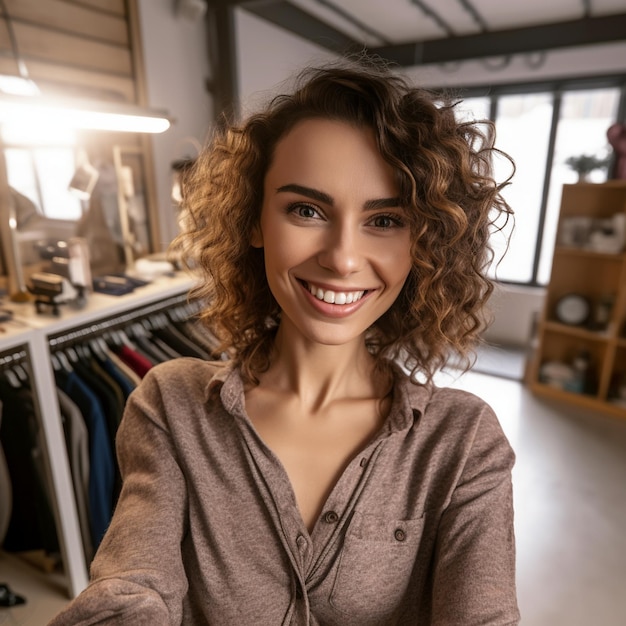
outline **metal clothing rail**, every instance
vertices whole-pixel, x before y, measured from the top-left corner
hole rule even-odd
[[[25,349],[19,349],[17,350],[8,351],[5,353],[0,352],[0,368],[9,367],[14,365],[23,363],[27,359],[28,355]]]
[[[159,313],[167,313],[174,307],[184,306],[189,307],[189,317],[200,309],[200,302],[189,300],[187,294],[180,294],[149,305],[141,306],[134,310],[93,323],[50,337],[49,344],[51,348],[59,348],[105,332],[124,327],[132,323]]]

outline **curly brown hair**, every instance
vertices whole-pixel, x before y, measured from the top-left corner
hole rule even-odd
[[[171,248],[186,267],[200,271],[202,279],[192,293],[208,303],[200,317],[222,344],[220,348],[234,358],[249,382],[269,366],[269,357],[281,311],[267,284],[262,250],[250,246],[251,235],[260,218],[265,178],[278,142],[299,122],[309,118],[327,118],[373,129],[380,154],[395,170],[401,201],[411,225],[413,267],[397,300],[367,333],[368,347],[380,366],[392,359],[401,362],[416,378],[420,374],[428,379],[456,353],[469,368],[473,346],[486,324],[485,304],[494,287],[485,273],[494,256],[488,240],[492,231],[503,227],[512,213],[492,175],[495,130],[492,122],[458,122],[454,113],[455,102],[449,97],[418,88],[376,60],[361,60],[305,69],[297,78],[294,92],[274,97],[264,110],[239,123],[225,124],[215,132],[186,179],[185,209],[181,221],[182,229]]]

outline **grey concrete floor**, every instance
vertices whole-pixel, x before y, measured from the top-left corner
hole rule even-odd
[[[519,382],[469,372],[456,380],[453,375],[440,375],[438,382],[467,389],[489,402],[496,412],[517,456],[513,475],[516,521],[518,598],[524,626],[626,626],[626,420],[594,413],[534,396]]]

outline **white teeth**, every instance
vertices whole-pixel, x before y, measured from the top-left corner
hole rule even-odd
[[[325,291],[319,287],[309,284],[308,283],[308,288],[311,294],[315,296],[316,298],[325,302],[339,305],[348,304],[358,301],[364,294],[364,291],[348,292],[335,292],[331,290]]]

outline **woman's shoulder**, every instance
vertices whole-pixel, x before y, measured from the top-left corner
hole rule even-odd
[[[449,430],[459,429],[465,431],[473,425],[485,428],[498,427],[498,419],[489,403],[473,392],[458,388],[447,386],[440,386],[432,382],[426,383],[417,382],[405,375],[395,379],[402,389],[406,404],[415,413],[420,415],[420,422],[430,424],[438,430],[443,422]]]
[[[176,391],[181,392],[190,388],[207,387],[216,379],[223,379],[231,369],[230,361],[210,361],[192,357],[181,357],[157,364],[150,369],[144,378],[140,387],[158,387],[172,392]]]

